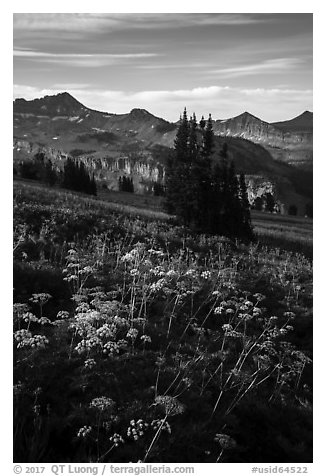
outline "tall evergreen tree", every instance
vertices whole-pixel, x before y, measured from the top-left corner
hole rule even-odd
[[[77,162],[70,158],[68,158],[66,162],[64,167],[62,183],[63,187],[69,189],[83,192],[89,194],[96,194],[96,185],[94,176],[93,174],[93,179],[91,179],[84,164],[81,162]]]
[[[170,157],[168,158],[166,170],[166,194],[165,207],[168,213],[172,213],[178,215],[187,225],[189,222],[187,196],[187,191],[189,188],[189,179],[190,175],[188,155],[188,149],[189,127],[186,108],[185,107],[180,123],[174,143],[174,150]]]
[[[250,209],[247,197],[247,192],[244,177],[240,177],[240,183],[236,174],[234,162],[228,160],[228,148],[225,142],[220,152],[220,160],[212,166],[212,158],[214,143],[213,125],[211,115],[206,122],[203,117],[198,127],[195,114],[188,122],[187,114],[185,110],[176,135],[174,152],[167,163],[165,180],[166,188],[166,200],[165,205],[168,212],[173,213],[187,225],[199,232],[221,234],[233,237],[249,237],[252,233],[250,218]],[[201,135],[201,142],[198,141]]]
[[[51,160],[47,160],[46,164],[45,165],[45,174],[44,172],[45,177],[45,181],[48,185],[53,186],[57,181],[57,176],[56,172],[53,167]]]
[[[215,225],[216,219],[216,208],[218,200],[218,189],[214,185],[212,179],[212,155],[214,151],[214,135],[211,114],[209,114],[209,118],[206,122],[203,117],[201,121],[202,137],[202,144],[200,158],[200,171],[197,172],[200,188],[199,212],[198,213],[200,229],[205,232],[211,232]],[[217,169],[213,172],[217,173]]]
[[[236,175],[234,163],[235,162],[231,161],[227,171],[227,178],[225,200],[225,214],[224,218],[225,222],[225,227],[226,231],[229,236],[236,236],[240,234],[242,223],[242,211],[239,193],[239,183]]]
[[[253,233],[253,229],[251,221],[250,206],[248,195],[247,187],[245,179],[245,175],[241,171],[239,180],[240,196],[241,205],[242,211],[242,232],[243,236],[252,239],[254,234]]]

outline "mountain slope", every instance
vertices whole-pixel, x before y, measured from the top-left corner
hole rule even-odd
[[[272,123],[273,126],[285,132],[304,133],[313,133],[313,113],[309,111],[305,111],[300,115],[290,120],[280,122],[276,122]]]
[[[225,120],[218,120],[214,122],[214,130],[215,134],[225,136],[240,137],[261,145],[265,147],[270,153],[274,159],[283,161],[289,164],[312,170],[312,149],[313,143],[312,132],[290,132],[277,127],[273,124],[270,124],[254,116],[247,112],[238,116]]]
[[[133,109],[127,114],[115,114],[96,111],[86,107],[66,92],[56,95],[30,101],[18,98],[14,103],[14,160],[19,161],[31,158],[40,150],[55,163],[58,168],[62,168],[67,156],[79,157],[94,173],[99,184],[104,184],[109,188],[116,189],[119,176],[124,174],[133,176],[136,190],[145,193],[152,190],[153,182],[164,180],[164,165],[174,143],[177,125],[157,117],[143,109]],[[312,177],[310,172],[306,172],[288,165],[293,163],[312,165],[312,133],[310,142],[304,137],[310,133],[298,134],[284,131],[246,112],[233,118],[213,121],[213,128],[216,135],[215,144],[216,160],[224,142],[228,143],[230,159],[234,159],[237,170],[241,170],[248,176],[255,177],[254,181],[263,184],[282,200],[287,195],[286,201],[293,200],[296,204],[299,196],[312,197]]]

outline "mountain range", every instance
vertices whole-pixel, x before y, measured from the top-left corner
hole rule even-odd
[[[174,143],[178,123],[172,123],[158,117],[143,109],[133,109],[127,114],[117,114],[98,111],[86,107],[68,93],[64,92],[59,94],[29,101],[22,99],[16,99],[13,104],[14,126],[14,161],[26,160],[41,150],[61,168],[67,156],[79,157],[95,174],[97,180],[110,188],[116,188],[118,176],[122,174],[133,175],[137,192],[146,192],[154,182],[163,180],[166,159]],[[306,111],[299,116],[288,121],[268,123],[247,112],[232,118],[221,120],[213,120],[216,157],[224,142],[227,142],[230,156],[235,162],[237,169],[243,171],[252,182],[252,188],[267,187],[282,202],[287,204],[294,201],[300,209],[312,194],[313,113]]]

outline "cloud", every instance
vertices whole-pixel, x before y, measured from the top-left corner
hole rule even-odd
[[[282,71],[286,72],[290,69],[293,69],[300,65],[304,63],[304,59],[294,58],[277,58],[263,61],[255,64],[244,65],[235,67],[218,69],[209,72],[226,77],[235,77],[240,76],[251,75],[261,73],[278,73],[278,74]]]
[[[53,88],[64,91],[68,89],[73,89],[71,90],[78,89],[84,89],[88,88],[93,86],[92,85],[88,83],[55,83],[53,86]]]
[[[254,14],[241,14],[236,13],[230,14],[204,13],[16,13],[14,16],[14,29],[16,32],[20,31],[55,30],[71,32],[104,30],[108,32],[110,31],[132,29],[160,29],[215,25],[226,26],[232,26],[245,25],[270,21],[271,17]]]
[[[125,113],[136,107],[144,108],[156,115],[175,122],[186,105],[189,113],[196,112],[197,116],[206,115],[211,112],[214,119],[222,119],[238,115],[246,110],[266,121],[286,120],[299,114],[305,110],[312,110],[312,90],[272,88],[268,89],[260,88],[249,89],[230,87],[226,86],[222,87],[216,86],[200,87],[191,89],[173,90],[122,91],[120,90],[84,89],[80,87],[63,89],[68,91],[87,107],[113,113]],[[54,87],[47,89],[40,89],[36,87],[17,85],[14,88],[14,98],[21,97],[28,99],[59,93],[62,89]]]
[[[121,63],[125,61],[150,58],[157,56],[162,56],[155,53],[127,53],[115,54],[99,53],[91,54],[69,53],[56,53],[37,51],[31,49],[21,48],[19,49],[14,49],[13,53],[14,57],[29,59],[35,61],[40,61],[50,63],[59,63],[67,65],[83,67],[86,66],[91,66],[96,67],[110,65],[114,64],[118,62]]]

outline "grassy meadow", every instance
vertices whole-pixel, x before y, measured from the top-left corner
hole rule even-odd
[[[90,198],[81,194],[54,189],[30,182],[14,181],[14,461],[29,463],[54,462],[155,462],[250,463],[257,462],[312,462],[312,221],[304,219],[256,213],[252,216],[258,241],[247,245],[216,236],[194,235],[160,210],[159,201],[122,193],[111,196],[101,192],[99,198]]]

